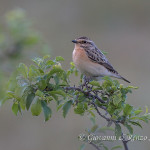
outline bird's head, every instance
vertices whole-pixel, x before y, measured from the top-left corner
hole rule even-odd
[[[74,43],[76,44],[74,45],[84,48],[85,47],[89,47],[94,45],[93,40],[92,42],[89,38],[85,37],[80,37],[74,40],[71,41]]]

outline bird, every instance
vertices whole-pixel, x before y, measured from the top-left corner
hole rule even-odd
[[[72,58],[74,63],[76,67],[85,77],[89,79],[98,81],[102,79],[102,77],[107,76],[113,77],[116,78],[121,79],[129,83],[131,82],[129,81],[120,75],[113,67],[106,57],[101,51],[102,50],[98,49],[94,42],[87,37],[83,36],[78,38],[77,38],[71,42],[75,43],[75,46],[72,54]]]

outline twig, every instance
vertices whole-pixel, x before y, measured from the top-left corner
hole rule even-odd
[[[99,115],[103,118],[109,122],[111,121],[111,119],[106,117],[106,116],[101,114],[101,113],[94,102],[91,102],[91,103],[94,107]]]
[[[131,140],[126,140],[123,135],[124,135],[122,132],[122,142],[125,150],[129,150],[128,147],[127,143]]]
[[[86,96],[88,96],[92,98],[96,99],[102,103],[105,103],[105,101],[104,101],[99,97],[97,95],[91,94],[88,90],[87,92],[78,87],[64,87],[65,90],[75,90],[81,92]]]
[[[128,147],[127,143],[129,142],[127,141],[122,140],[123,145],[125,150],[129,150]]]
[[[93,105],[99,116],[100,116],[105,119],[108,123],[108,124],[111,123],[117,124],[118,123],[123,124],[123,122],[118,120],[114,120],[110,118],[106,117],[106,115],[104,115],[100,112],[98,108],[100,108],[106,111],[106,113],[108,113],[106,107],[104,106],[98,106],[96,105],[94,100],[98,100],[99,102],[105,104],[103,103],[107,103],[107,102],[102,100],[97,94],[97,92],[92,92],[92,88],[87,86],[87,85],[83,85],[85,84],[82,85],[78,87],[62,87],[67,91],[72,90],[81,92],[82,93],[87,97],[89,98],[89,97],[93,99],[93,101],[89,103],[89,104]],[[125,140],[123,136],[122,137],[122,141],[124,148],[124,150],[129,150],[128,147],[127,142],[128,144],[128,140]],[[91,142],[90,144],[98,150],[100,150],[100,148],[95,144]],[[85,86],[86,90],[86,91],[82,89],[85,87],[83,86]]]

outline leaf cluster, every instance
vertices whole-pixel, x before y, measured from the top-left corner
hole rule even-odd
[[[69,70],[65,71],[62,67],[61,62],[65,60],[60,56],[56,57],[53,61],[48,54],[42,58],[37,58],[33,59],[34,64],[28,67],[24,64],[20,63],[16,71],[9,81],[8,86],[7,98],[4,100],[13,100],[12,110],[14,113],[16,115],[24,110],[31,110],[32,115],[36,116],[40,115],[43,110],[44,117],[47,122],[52,115],[51,102],[55,100],[57,110],[63,110],[62,114],[65,118],[71,107],[74,109],[74,113],[82,116],[86,114],[91,117],[91,119],[94,124],[90,132],[96,133],[98,131],[102,130],[99,126],[95,124],[95,119],[97,115],[107,121],[107,126],[115,125],[114,132],[117,138],[117,139],[122,136],[124,127],[129,131],[125,134],[134,134],[133,130],[134,126],[142,127],[141,121],[148,123],[150,119],[150,115],[146,106],[146,111],[143,115],[141,108],[135,108],[127,103],[127,94],[132,92],[133,89],[137,89],[137,87],[129,86],[126,87],[118,82],[117,80],[113,80],[107,76],[102,79],[105,80],[101,83],[97,81],[91,81],[88,83],[81,78],[81,84],[76,87],[71,85],[70,76],[75,73],[77,75],[78,73],[73,62]],[[101,143],[104,148],[107,149],[107,147]],[[99,143],[92,143],[100,146]],[[105,112],[105,114],[102,113]]]

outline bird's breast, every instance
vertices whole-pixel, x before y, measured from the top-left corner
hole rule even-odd
[[[75,48],[73,52],[73,61],[76,66],[79,70],[80,71],[87,76],[102,76],[108,73],[108,70],[106,68],[99,64],[91,61],[88,57],[84,49],[76,48]]]

